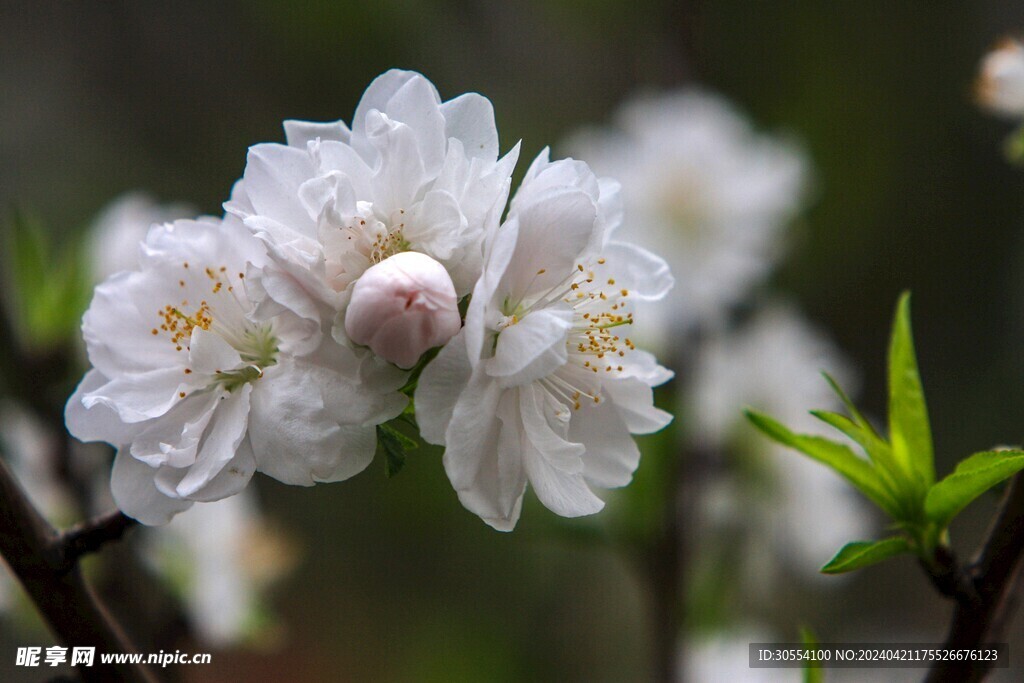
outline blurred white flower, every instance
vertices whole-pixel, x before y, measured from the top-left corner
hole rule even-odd
[[[695,637],[684,643],[683,664],[679,679],[704,683],[757,683],[796,682],[802,680],[801,669],[751,668],[749,664],[749,643],[777,643],[777,638],[772,637],[756,627],[746,626],[727,632]]]
[[[850,387],[852,372],[834,345],[804,321],[792,307],[778,304],[765,308],[741,328],[707,340],[696,363],[684,413],[690,417],[691,437],[698,443],[718,451],[745,451],[758,463],[768,456],[767,477],[775,490],[764,511],[752,513],[750,498],[733,485],[716,493],[729,501],[715,501],[720,513],[756,521],[760,528],[750,535],[763,547],[751,550],[751,556],[784,555],[795,569],[816,570],[847,542],[871,537],[873,530],[865,507],[847,483],[827,468],[759,437],[745,420],[742,410],[750,406],[771,415],[797,431],[826,434],[834,438],[834,431],[807,413],[812,409],[836,409],[838,401],[820,373],[827,370],[843,386]]]
[[[261,626],[262,596],[269,585],[288,571],[293,563],[295,552],[280,534],[269,527],[259,514],[256,496],[250,488],[236,496],[211,503],[200,503],[174,518],[167,526],[149,531],[143,540],[144,559],[156,572],[168,578],[184,604],[202,640],[215,647],[225,647],[260,635],[253,631]]]
[[[351,341],[369,346],[378,355],[402,368],[412,368],[426,350],[446,344],[462,327],[454,286],[448,273],[440,263],[421,253],[403,252],[390,257],[370,267],[355,283],[345,318],[345,328]]]
[[[140,248],[151,226],[198,215],[195,210],[184,204],[161,204],[145,193],[133,192],[118,197],[105,207],[92,223],[88,245],[93,281],[100,282],[118,272],[138,269]]]
[[[635,99],[619,109],[614,129],[584,131],[569,140],[567,150],[590,163],[597,173],[614,175],[621,183],[627,219],[623,237],[663,255],[678,280],[679,295],[655,304],[638,307],[638,336],[668,350],[673,334],[699,323],[711,328],[721,321],[727,308],[741,299],[768,274],[781,252],[783,229],[803,205],[807,181],[807,163],[801,151],[792,144],[756,133],[749,124],[725,99],[700,91],[678,91]]]
[[[511,173],[518,156],[518,146],[499,160],[498,137],[490,101],[472,92],[442,103],[434,86],[419,73],[391,70],[372,81],[355,111],[351,130],[342,123],[285,122],[288,145],[262,144],[250,148],[245,172],[225,208],[265,241],[273,258],[314,295],[341,313],[333,329],[339,340],[345,339],[343,313],[351,286],[369,267],[405,250],[424,253],[445,266],[460,297],[468,293],[481,272],[484,233],[496,226],[506,203]]]
[[[513,201],[507,220],[493,237],[482,276],[474,289],[464,328],[423,371],[416,393],[417,419],[425,440],[446,446],[443,463],[462,503],[498,531],[514,528],[528,481],[543,504],[557,514],[572,517],[598,512],[604,505],[588,486],[617,487],[629,483],[641,455],[629,434],[654,432],[668,424],[672,416],[653,407],[652,388],[672,377],[650,354],[636,350],[629,336],[630,301],[663,297],[673,283],[666,264],[654,254],[608,239],[619,215],[603,190],[614,193],[614,185],[600,183],[585,164],[569,160],[549,162],[546,149],[533,163]]]
[[[83,441],[104,441],[119,447],[111,479],[113,496],[122,511],[146,524],[162,524],[194,502],[217,500],[240,492],[257,469],[285,483],[304,485],[344,479],[363,470],[375,454],[375,425],[400,413],[407,400],[395,391],[403,378],[363,382],[358,361],[332,340],[322,344],[322,318],[316,307],[273,269],[261,242],[234,219],[178,222],[152,227],[141,252],[140,271],[117,273],[98,287],[83,321],[83,332],[92,368],[66,406],[68,431]]]
[[[1024,117],[1024,45],[1012,38],[1005,38],[983,59],[976,85],[976,91],[980,104],[995,112],[1012,117],[1019,118]]]

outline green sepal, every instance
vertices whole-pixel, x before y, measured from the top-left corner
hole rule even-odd
[[[385,462],[385,474],[389,478],[398,474],[404,466],[408,451],[418,448],[418,442],[388,424],[377,425],[378,446],[383,450]]]

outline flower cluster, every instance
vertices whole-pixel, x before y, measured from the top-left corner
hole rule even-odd
[[[651,355],[637,349],[630,335],[634,303],[662,298],[673,284],[667,265],[658,256],[614,238],[623,214],[615,181],[597,177],[584,162],[537,157],[510,203],[509,193],[519,145],[501,157],[491,102],[475,93],[443,102],[431,82],[414,72],[392,70],[375,79],[364,95],[350,124],[285,121],[286,144],[258,144],[250,149],[243,177],[233,188],[223,216],[155,224],[139,248],[137,269],[113,274],[98,287],[82,325],[91,368],[66,406],[67,428],[82,441],[105,441],[117,447],[111,487],[120,509],[146,524],[163,524],[195,502],[217,501],[242,491],[257,470],[287,484],[306,485],[343,480],[363,470],[374,457],[379,426],[408,411],[411,397],[424,440],[446,446],[444,465],[463,504],[498,530],[514,528],[528,482],[548,509],[565,516],[591,514],[603,506],[590,487],[625,486],[640,458],[630,435],[658,430],[672,418],[653,406],[652,388],[672,377]]]

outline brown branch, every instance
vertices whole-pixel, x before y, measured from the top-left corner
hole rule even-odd
[[[139,523],[118,510],[85,521],[61,533],[53,542],[61,571],[68,571],[74,567],[82,556],[95,552],[108,542],[117,541],[131,528]]]
[[[948,648],[978,648],[998,642],[1010,609],[1015,602],[1021,558],[1024,553],[1024,482],[1018,474],[1010,482],[997,515],[975,560],[965,569],[961,570],[967,581],[968,589],[958,586],[952,596],[956,602],[950,627],[944,645]],[[980,681],[988,671],[989,662],[936,662],[925,679],[929,683]]]
[[[103,535],[87,523],[80,532],[60,536],[39,513],[27,498],[4,462],[0,459],[0,552],[60,641],[67,647],[94,647],[97,653],[93,667],[79,667],[79,674],[84,681],[124,681],[150,683],[156,680],[146,667],[131,664],[105,665],[100,662],[100,653],[135,653],[136,649],[84,581],[76,562],[68,563],[68,558],[81,547],[88,548]]]

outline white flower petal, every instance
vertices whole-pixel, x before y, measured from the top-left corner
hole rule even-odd
[[[256,464],[250,443],[248,438],[243,438],[236,450],[235,454],[211,480],[200,489],[189,496],[190,500],[206,503],[220,500],[237,494],[243,491],[256,471]]]
[[[297,120],[284,120],[283,125],[288,146],[305,149],[308,142],[316,140],[330,140],[348,143],[350,138],[350,132],[346,124],[341,120],[330,122],[317,122]]]
[[[71,435],[84,442],[102,441],[113,444],[122,444],[129,443],[131,439],[139,430],[139,425],[122,422],[116,411],[108,405],[97,403],[87,409],[83,403],[84,396],[108,383],[108,379],[95,369],[88,372],[67,402],[64,415],[67,428]]]
[[[467,155],[493,161],[497,158],[499,145],[492,104],[488,99],[476,93],[467,93],[441,104],[441,111],[445,120],[445,133],[448,138],[455,138],[462,142]]]
[[[542,295],[549,292],[563,281],[576,265],[580,256],[592,238],[595,228],[596,208],[590,197],[584,192],[571,188],[561,188],[548,191],[539,197],[531,196],[517,205],[516,212],[519,230],[515,253],[504,273],[503,287],[515,301],[533,295]]]
[[[521,320],[505,328],[498,336],[494,357],[486,363],[487,375],[501,379],[504,386],[523,385],[545,377],[567,362],[566,335],[572,323],[572,311],[560,308],[550,308],[528,314]]]
[[[246,432],[248,422],[252,385],[248,383],[232,392],[219,395],[216,408],[216,419],[206,432],[195,462],[179,483],[177,489],[178,494],[184,498],[190,498],[195,496],[218,475],[233,458]]]
[[[597,513],[604,507],[604,503],[589,489],[581,473],[568,473],[555,466],[541,453],[531,446],[526,446],[525,451],[524,464],[530,483],[540,500],[548,509],[564,517],[576,517]]]
[[[190,367],[196,372],[210,375],[235,369],[243,363],[239,352],[219,335],[197,326],[192,331],[189,350]]]
[[[583,458],[583,475],[587,481],[602,488],[613,488],[625,486],[629,483],[639,463],[640,451],[630,434],[629,429],[613,406],[608,401],[597,405],[587,401],[573,414],[569,430],[569,439],[585,444],[586,452]]]
[[[648,251],[636,246],[620,242],[611,242],[605,247],[603,254],[615,274],[617,285],[629,291],[629,298],[644,301],[652,301],[664,298],[675,283],[667,264],[663,259]]]
[[[424,77],[418,75],[404,84],[389,100],[383,113],[393,120],[403,123],[414,131],[425,172],[432,176],[437,174],[444,161],[447,137],[445,132],[446,122],[440,108],[440,98],[434,86]]]
[[[520,418],[527,440],[548,464],[567,474],[580,474],[583,470],[583,464],[580,456],[584,454],[585,448],[583,444],[569,441],[556,431],[552,424],[553,420],[546,415],[543,390],[533,385],[518,389]],[[558,429],[567,435],[566,424],[561,422]]]
[[[511,433],[506,434],[499,415],[499,404],[502,400],[502,393],[494,383],[486,380],[479,372],[474,374],[455,407],[451,424],[446,435],[447,446],[443,459],[445,469],[464,506],[496,528],[507,529],[514,526],[518,508],[515,502],[526,488],[522,473],[520,453],[514,425]],[[514,399],[507,399],[500,409],[503,414],[514,408]]]
[[[119,509],[129,516],[144,524],[153,526],[166,524],[177,513],[187,509],[192,505],[191,501],[179,500],[165,496],[154,485],[155,470],[133,458],[125,449],[120,449],[115,458],[111,476],[111,492]]]
[[[372,163],[376,158],[376,151],[367,143],[366,118],[371,111],[386,112],[388,103],[391,99],[405,84],[416,78],[423,78],[415,72],[396,69],[392,69],[374,79],[365,91],[356,108],[352,123],[352,146],[368,163]]]
[[[375,208],[380,215],[387,216],[412,206],[428,178],[414,131],[405,124],[391,120],[379,112],[371,111],[367,119],[367,133],[369,141],[378,152],[380,162],[371,180]]]
[[[252,415],[249,432],[259,470],[285,483],[308,486],[320,481],[338,481],[362,471],[372,459],[375,446],[375,424],[397,415],[404,406],[404,399],[383,406],[363,399],[368,398],[345,385],[336,374],[307,365],[269,369],[252,397]],[[374,421],[383,407],[392,408],[386,418]],[[338,418],[372,418],[364,421],[343,423]]]
[[[116,411],[122,421],[129,423],[139,422],[163,415],[181,400],[180,393],[189,387],[182,381],[184,377],[180,367],[170,367],[110,379],[107,383],[84,395],[82,402],[86,410],[98,405],[104,405]]]
[[[214,391],[204,391],[181,402],[167,414],[157,419],[144,423],[145,429],[131,441],[130,451],[133,457],[154,468],[164,465],[175,468],[183,468],[191,466],[196,461],[196,455],[204,433],[213,417],[220,392]]]
[[[298,190],[304,181],[314,175],[315,170],[307,151],[278,144],[269,143],[252,146],[249,151],[244,177],[246,193],[257,214],[273,219],[297,231],[312,223],[311,217],[298,199]]]
[[[420,435],[429,443],[445,445],[445,432],[452,418],[453,412],[461,392],[468,383],[472,370],[467,353],[464,332],[460,332],[445,345],[438,354],[424,369],[419,378],[415,394],[416,420],[420,430]]]
[[[646,434],[656,432],[669,424],[672,420],[672,415],[653,406],[653,390],[646,384],[639,380],[632,378],[625,378],[608,382],[604,386],[604,390],[614,404],[618,412],[628,427],[630,432],[634,434]]]

